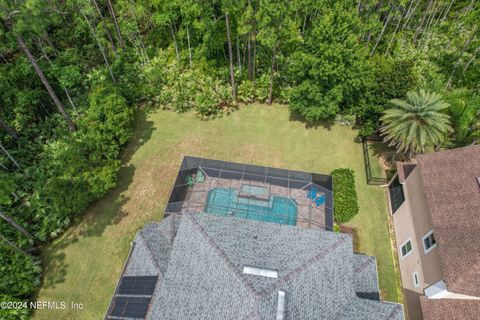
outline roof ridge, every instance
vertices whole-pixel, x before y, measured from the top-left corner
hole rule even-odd
[[[257,295],[255,290],[251,284],[247,280],[238,270],[223,249],[221,249],[218,245],[208,233],[200,224],[194,216],[194,214],[183,214],[184,217],[191,222],[194,227],[196,227],[201,236],[206,240],[206,242],[223,261],[227,267],[244,286],[252,295],[255,299]]]
[[[142,229],[139,233],[139,238],[142,240],[150,259],[152,260],[159,274],[161,274],[161,270],[160,266],[154,257],[149,245],[148,244],[142,233],[143,230]]]
[[[321,252],[320,252],[297,267],[284,276],[280,278],[271,285],[262,291],[259,295],[259,297],[263,298],[270,294],[275,290],[279,290],[281,286],[287,282],[293,275],[302,273],[311,267],[315,262],[319,261],[324,258],[328,255],[333,252],[343,244],[346,242],[348,237],[341,235],[338,240],[331,244],[331,245]]]
[[[354,273],[355,272],[358,272],[362,270],[372,262],[372,258],[374,257],[370,256],[364,255],[364,257],[369,257],[370,259],[365,259],[361,264],[356,267],[353,268]]]

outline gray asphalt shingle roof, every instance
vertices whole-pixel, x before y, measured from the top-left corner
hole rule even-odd
[[[352,242],[350,235],[234,218],[227,218],[201,214],[178,216],[171,215],[158,224],[150,224],[137,234],[133,251],[127,264],[125,275],[146,275],[160,275],[146,319],[276,319],[278,291],[285,291],[285,319],[403,319],[402,305],[358,298],[355,292],[379,294],[375,258],[353,253]],[[249,266],[276,270],[279,278],[270,278],[243,274],[244,266]]]

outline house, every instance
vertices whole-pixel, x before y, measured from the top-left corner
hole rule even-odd
[[[239,319],[273,319],[280,320],[297,319],[356,319],[360,320],[387,319],[403,319],[403,307],[399,304],[378,301],[378,284],[375,258],[353,253],[351,235],[233,217],[223,217],[205,213],[195,213],[171,214],[161,222],[149,224],[137,234],[120,280],[113,297],[105,319],[206,319],[210,320]]]
[[[480,145],[461,148],[421,155],[409,163],[397,162],[397,173],[389,183],[390,210],[392,214],[407,313],[410,320],[423,319],[480,319]]]

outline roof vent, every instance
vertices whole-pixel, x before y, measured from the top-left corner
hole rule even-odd
[[[480,187],[480,176],[478,177],[477,178],[477,182]]]
[[[243,269],[243,273],[253,275],[267,277],[272,278],[276,278],[278,277],[278,273],[276,270],[260,268],[248,266],[245,266]]]
[[[283,291],[278,291],[277,310],[276,316],[276,320],[282,320],[284,319],[285,307],[285,292]]]

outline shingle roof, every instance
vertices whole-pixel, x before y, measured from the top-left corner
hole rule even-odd
[[[478,145],[429,154],[421,155],[417,159],[426,199],[426,203],[430,213],[435,237],[438,244],[439,257],[448,291],[476,296],[480,296],[480,188],[476,178],[480,176],[480,145]]]
[[[399,179],[400,183],[404,183],[405,181],[416,166],[417,164],[414,158],[408,162],[403,162],[397,161],[396,164],[397,172]]]
[[[424,320],[478,320],[480,313],[480,300],[451,299],[429,299],[425,297],[420,297],[422,311]]]
[[[352,253],[352,241],[349,235],[234,218],[225,218],[202,214],[180,216],[171,215],[159,224],[151,224],[137,234],[135,246],[127,266],[125,275],[144,275],[149,272],[160,276],[146,319],[274,319],[277,311],[277,298],[279,290],[286,292],[286,319],[403,319],[402,305],[363,299],[356,296],[355,292],[378,294],[378,289],[375,258]],[[279,278],[269,278],[243,274],[244,265],[276,270]]]

